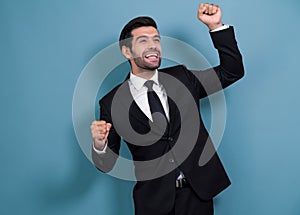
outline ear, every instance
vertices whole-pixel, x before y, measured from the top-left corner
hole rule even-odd
[[[132,58],[132,56],[130,48],[125,46],[124,44],[122,47],[122,54],[128,59]]]

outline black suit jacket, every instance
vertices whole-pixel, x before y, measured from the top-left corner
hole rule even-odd
[[[175,173],[174,169],[178,165],[193,189],[202,200],[209,200],[230,185],[230,181],[217,154],[213,152],[209,160],[203,166],[199,165],[199,159],[205,146],[214,152],[214,148],[208,133],[203,124],[199,110],[199,99],[203,98],[228,86],[243,77],[244,73],[242,58],[235,39],[233,27],[228,29],[211,33],[213,43],[219,54],[221,65],[204,71],[191,71],[182,65],[159,70],[159,80],[166,90],[168,97],[170,120],[165,130],[160,130],[159,125],[152,124],[135,103],[131,95],[127,81],[115,88],[100,100],[101,109],[100,114],[101,119],[113,124],[108,137],[108,148],[107,153],[99,155],[93,149],[92,154],[93,162],[97,168],[104,172],[111,171],[119,154],[121,135],[127,144],[135,162],[135,170],[137,181],[133,192],[136,214],[164,214],[172,208],[175,197]],[[132,132],[128,131],[128,127],[132,128]]]

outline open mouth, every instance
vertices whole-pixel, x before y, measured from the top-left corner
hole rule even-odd
[[[150,54],[147,54],[146,53],[145,58],[150,59],[156,59],[160,56],[159,55],[158,53],[148,53]]]

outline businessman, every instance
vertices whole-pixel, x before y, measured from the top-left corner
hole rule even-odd
[[[138,17],[127,23],[121,32],[119,42],[121,52],[128,60],[131,66],[131,71],[125,81],[113,89],[100,100],[100,120],[92,122],[91,131],[93,139],[92,158],[96,167],[103,172],[108,172],[113,168],[119,153],[121,138],[125,141],[133,157],[137,182],[133,191],[135,214],[140,215],[210,215],[214,213],[213,204],[213,198],[230,185],[230,181],[216,152],[208,133],[203,124],[200,113],[199,100],[230,85],[243,77],[244,73],[242,58],[236,42],[233,27],[222,24],[222,13],[219,5],[207,4],[200,4],[198,11],[198,19],[208,27],[213,44],[218,51],[220,63],[218,66],[202,71],[192,71],[181,65],[160,69],[162,53],[160,33],[154,20],[149,17]],[[209,159],[201,166],[198,161],[204,152],[210,154]]]

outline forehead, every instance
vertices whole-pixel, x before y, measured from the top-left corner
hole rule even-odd
[[[140,35],[145,35],[150,36],[159,35],[159,34],[156,28],[155,28],[151,26],[142,26],[144,27],[140,27],[133,30],[132,30],[131,34],[132,32],[133,37],[142,36]]]

